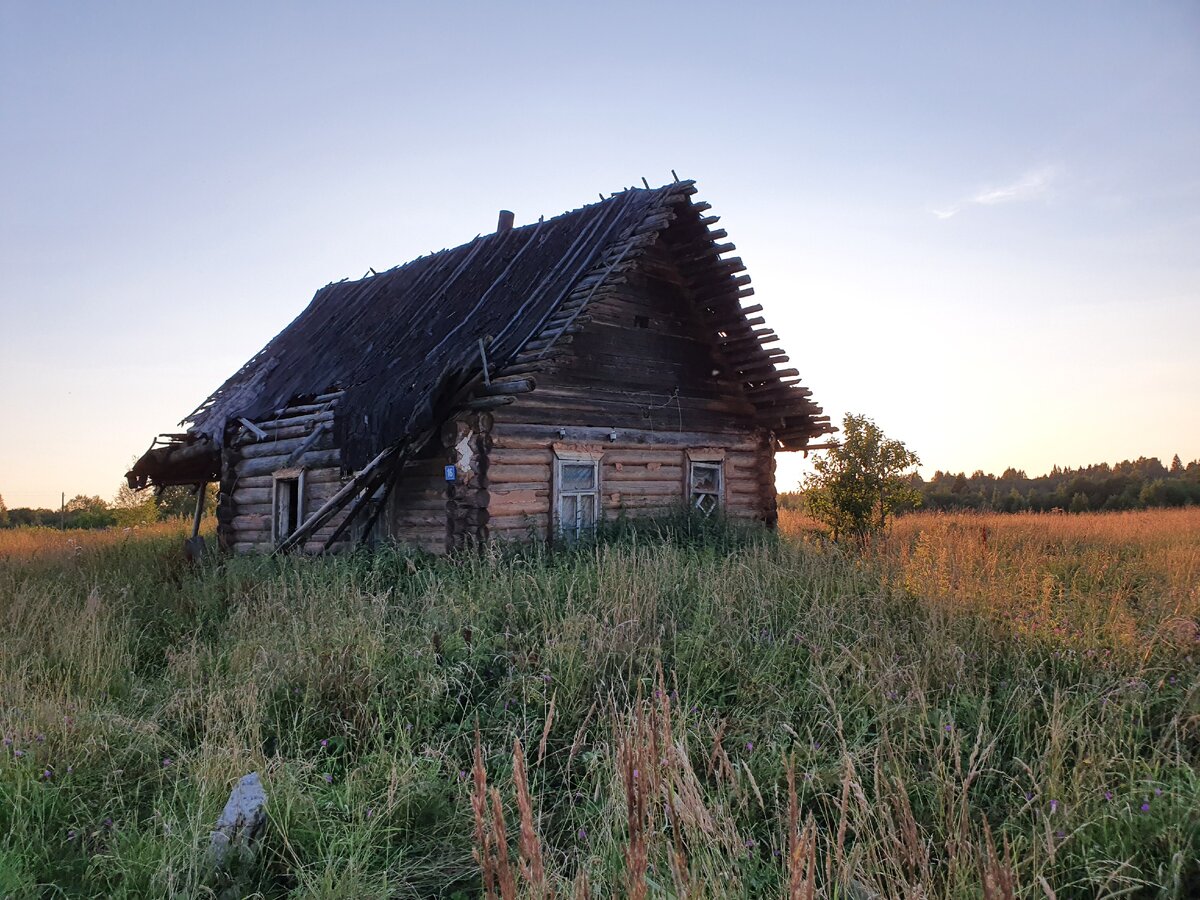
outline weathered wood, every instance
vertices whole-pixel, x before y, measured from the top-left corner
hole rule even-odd
[[[358,473],[291,535],[279,544],[279,552],[285,552],[304,541],[339,510],[342,505],[366,486],[379,468],[393,459],[400,451],[394,446],[389,446],[382,451]]]
[[[632,429],[619,429],[617,440],[609,442],[610,428],[571,425],[559,428],[551,425],[516,422],[505,422],[498,420],[493,430],[493,436],[497,447],[526,448],[544,446],[559,440],[576,443],[595,444],[612,449],[634,449],[645,446],[652,446],[682,450],[694,446],[736,447],[753,448],[756,442],[753,434],[738,431],[718,432],[659,431]]]
[[[241,416],[238,421],[259,440],[265,439],[267,436],[267,432],[246,418]]]
[[[310,486],[321,484],[339,482],[343,480],[340,468],[306,468],[306,484]],[[271,474],[241,477],[236,480],[236,490],[271,487],[274,479]]]
[[[490,465],[488,473],[489,484],[500,485],[507,482],[549,482],[551,471],[550,465]]]
[[[240,478],[268,475],[276,471],[286,468],[286,456],[277,455],[240,461],[237,466],[237,473]],[[315,468],[330,468],[340,463],[340,450],[334,449],[321,451],[314,451],[309,453],[304,460],[305,466]]]
[[[265,440],[245,445],[238,450],[242,459],[261,459],[271,457],[280,457],[286,461],[298,449],[307,450],[328,434],[323,429],[328,426],[319,426],[319,429],[308,434],[287,439],[276,439],[269,437]],[[279,468],[289,468],[295,465],[294,461],[291,465],[285,462]],[[325,443],[329,446],[319,449],[331,449],[331,440],[327,439]]]
[[[512,396],[486,396],[470,399],[464,405],[465,409],[476,411],[487,411],[511,404],[517,399]]]
[[[531,392],[535,389],[536,383],[534,378],[527,376],[523,377],[509,377],[492,379],[491,384],[476,390],[477,396],[484,397],[511,395]]]
[[[328,443],[328,440],[322,440],[332,429],[331,423],[323,423],[315,428],[313,432],[301,441],[288,455],[286,465],[290,467],[295,465],[308,450],[316,448],[317,442]]]

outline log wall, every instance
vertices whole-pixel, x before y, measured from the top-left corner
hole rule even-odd
[[[415,459],[406,464],[388,496],[386,508],[380,521],[380,539],[408,544],[430,552],[445,553],[447,546],[447,490],[444,478],[445,450],[436,443]]]
[[[310,516],[341,488],[344,482],[339,451],[333,444],[332,430],[333,410],[339,395],[332,394],[317,398],[316,402],[290,407],[254,423],[265,438],[238,422],[228,424],[222,456],[222,475],[218,497],[218,535],[221,546],[238,553],[273,550],[272,527],[274,473],[286,469],[304,469],[303,510]],[[304,546],[305,552],[318,552],[342,520],[340,513],[314,534]],[[344,535],[333,547],[340,548],[347,542]]]
[[[756,410],[724,367],[685,295],[681,278],[668,254],[650,251],[645,261],[627,280],[588,306],[586,323],[548,369],[537,376],[536,389],[495,410],[486,470],[488,501],[487,536],[501,541],[548,537],[552,523],[552,482],[556,446],[601,452],[600,487],[603,516],[662,514],[678,508],[687,500],[688,450],[724,451],[724,511],[730,518],[775,523],[774,447],[768,430],[758,423]]]

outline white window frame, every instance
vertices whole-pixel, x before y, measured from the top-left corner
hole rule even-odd
[[[719,449],[696,449],[687,451],[687,459],[686,478],[684,486],[684,498],[689,511],[697,510],[706,517],[724,509],[726,504],[726,496],[725,450]],[[712,470],[716,472],[717,482],[715,491],[695,491],[695,477],[698,469]],[[700,501],[697,495],[715,497],[715,505],[707,509],[699,505]]]
[[[578,512],[580,504],[576,503],[576,521],[569,526],[563,520],[562,502],[565,497],[591,497],[593,504],[593,530],[602,520],[602,493],[601,484],[603,451],[584,448],[555,445],[553,449],[555,455],[553,473],[553,529],[556,536],[571,541],[585,535]],[[590,465],[593,470],[593,488],[588,491],[562,491],[564,465]]]
[[[281,522],[280,496],[281,484],[297,483],[296,494],[297,501],[296,518],[296,529],[302,525],[305,519],[305,489],[306,473],[304,468],[295,468],[278,470],[273,473],[271,513],[272,542],[277,544],[289,537],[291,533],[283,533],[286,527],[286,522]]]

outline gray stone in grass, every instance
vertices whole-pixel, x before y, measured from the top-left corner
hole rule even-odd
[[[242,777],[232,791],[211,835],[210,860],[215,868],[226,870],[240,863],[246,863],[253,859],[255,842],[265,825],[267,796],[257,772]]]

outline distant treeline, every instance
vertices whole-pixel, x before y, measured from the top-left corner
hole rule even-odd
[[[1008,468],[999,476],[978,470],[971,474],[937,471],[928,482],[917,474],[911,481],[920,496],[922,509],[951,511],[964,510],[1006,512],[1062,510],[1072,512],[1111,511],[1183,506],[1200,503],[1200,459],[1185,465],[1176,454],[1168,467],[1155,457],[1126,460],[1113,465],[1103,463],[1075,469],[1056,466],[1047,474],[1030,478],[1023,470]],[[804,492],[780,494],[780,504],[786,508],[804,508]]]
[[[158,493],[150,489],[137,494],[123,485],[111,502],[96,496],[77,495],[69,500],[59,509],[21,507],[8,509],[0,495],[0,528],[31,527],[42,527],[76,529],[97,529],[111,527],[130,527],[192,515],[195,509],[196,497],[194,490],[188,487],[169,487]],[[211,515],[216,491],[216,485],[209,485],[207,508]]]

